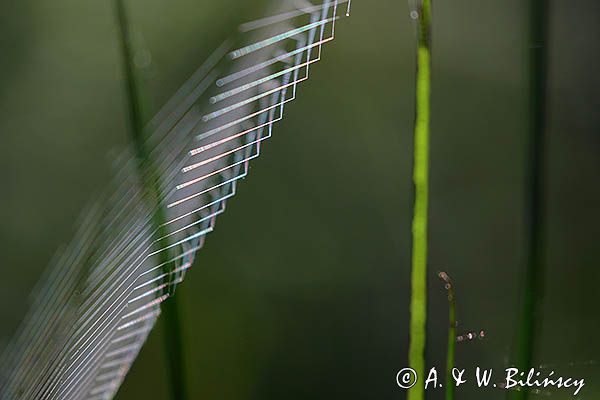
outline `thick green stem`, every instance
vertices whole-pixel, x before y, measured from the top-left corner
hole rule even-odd
[[[543,293],[544,272],[543,257],[544,242],[543,229],[544,205],[543,196],[545,135],[546,113],[548,2],[547,0],[530,0],[530,50],[529,69],[530,125],[528,161],[527,167],[525,236],[527,241],[521,312],[520,312],[515,364],[520,370],[525,371],[532,367],[535,340],[541,317],[541,300]],[[513,399],[527,399],[529,394],[527,390],[510,392],[509,397]]]
[[[124,0],[115,0],[115,5],[120,33],[120,38],[129,112],[130,128],[137,162],[138,170],[144,190],[144,196],[148,207],[152,212],[152,223],[157,238],[166,238],[164,207],[161,196],[159,175],[146,144],[146,133],[144,127],[142,104],[139,93],[134,64],[131,37]],[[180,400],[185,399],[184,359],[182,350],[180,326],[181,322],[177,303],[174,296],[163,302],[162,311],[162,320],[164,324],[165,351],[171,396],[173,400]],[[159,253],[159,262],[163,265],[163,273],[167,274],[172,272],[175,267],[169,252],[165,250]],[[166,249],[169,243],[167,239],[163,239],[159,243],[160,248]],[[170,285],[168,294],[173,294],[174,287]]]
[[[416,116],[414,136],[414,173],[415,196],[412,229],[412,264],[410,316],[410,329],[409,366],[416,371],[418,377],[424,377],[425,371],[426,322],[427,306],[427,237],[428,215],[428,184],[430,105],[430,34],[431,0],[421,0],[417,9],[418,17],[417,79],[416,86]],[[420,382],[408,391],[408,400],[424,400],[424,385]]]

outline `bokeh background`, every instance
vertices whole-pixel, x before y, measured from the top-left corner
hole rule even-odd
[[[410,260],[411,182],[415,36],[406,1],[354,0],[352,16],[338,26],[336,41],[329,45],[270,140],[212,235],[178,294],[183,305],[187,376],[192,399],[391,399],[405,396],[395,383],[395,373],[407,364]],[[434,273],[442,268],[452,276],[457,290],[459,331],[486,329],[486,340],[457,345],[457,365],[503,368],[508,362],[514,336],[524,248],[523,230],[527,121],[527,2],[520,0],[434,1],[433,113],[431,147],[429,364],[444,369],[447,311],[444,289]],[[0,352],[27,311],[30,291],[57,248],[71,240],[79,212],[112,177],[111,155],[128,141],[126,108],[116,23],[111,1],[2,1],[0,33]],[[536,363],[554,364],[561,373],[588,379],[580,399],[600,398],[598,367],[587,362],[600,359],[598,297],[600,246],[600,112],[600,4],[597,0],[551,1],[550,90],[546,188],[547,248],[543,329],[536,342]],[[263,16],[266,1],[236,0],[129,0],[128,5],[137,40],[152,56],[144,71],[149,118],[208,55],[243,22]],[[141,352],[117,399],[167,398],[160,323]],[[463,399],[503,399],[503,392],[464,386],[456,394]],[[573,398],[568,391],[554,391],[552,399]],[[430,399],[442,399],[440,390],[427,392]]]

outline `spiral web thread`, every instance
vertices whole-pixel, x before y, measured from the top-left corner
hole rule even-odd
[[[118,171],[108,190],[83,213],[75,239],[51,264],[36,290],[31,310],[0,360],[0,399],[109,399],[114,396],[160,314],[160,304],[174,293],[173,288],[183,280],[207,234],[214,229],[217,217],[224,212],[227,200],[235,195],[237,182],[247,176],[250,161],[260,155],[261,143],[271,137],[273,124],[282,119],[285,106],[296,98],[298,84],[308,79],[310,66],[320,60],[322,46],[334,39],[336,21],[350,14],[349,1],[337,0],[315,5],[305,2],[284,2],[277,15],[239,26],[243,36],[237,43],[227,42],[220,46],[180,89],[148,125],[148,145],[160,176],[160,207],[164,208],[167,221],[160,230],[152,226],[151,216],[155,210],[144,201],[142,180],[137,171],[132,149],[127,149],[117,158]],[[158,259],[161,252],[168,252],[172,267],[167,271]],[[158,231],[167,233],[158,238]]]

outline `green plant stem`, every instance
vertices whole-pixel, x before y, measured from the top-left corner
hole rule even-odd
[[[146,133],[144,127],[142,104],[139,93],[134,64],[132,47],[127,14],[123,0],[115,0],[115,5],[119,29],[128,104],[130,125],[138,169],[144,191],[144,196],[148,207],[152,212],[152,224],[156,232],[156,237],[165,238],[167,234],[164,223],[166,221],[160,188],[159,175],[146,144]],[[181,321],[177,302],[175,297],[171,297],[162,304],[162,320],[164,324],[165,351],[170,391],[173,400],[184,400],[185,396],[184,362],[181,339]],[[172,258],[168,251],[162,251],[158,254],[159,263],[163,265],[163,274],[171,273],[175,267],[174,263],[170,262]],[[159,242],[159,248],[168,248],[168,241],[164,239]],[[169,295],[173,294],[174,288],[171,284],[169,288]]]
[[[452,290],[452,295],[449,295],[449,322],[450,324],[448,332],[447,354],[446,365],[446,400],[454,400],[454,383],[452,373],[455,363],[456,328],[455,309],[455,303],[453,291]]]
[[[456,306],[455,293],[453,283],[449,276],[444,272],[440,272],[438,275],[444,282],[446,286],[448,299],[449,311],[448,317],[449,317],[448,339],[447,346],[446,369],[445,390],[446,400],[454,400],[455,387],[452,373],[455,363],[456,328],[457,323],[456,321],[455,304]]]
[[[417,61],[416,104],[416,116],[414,136],[414,166],[413,176],[415,188],[415,194],[412,229],[412,270],[411,285],[409,366],[416,371],[418,377],[424,377],[425,365],[427,294],[427,237],[428,215],[428,183],[430,107],[430,34],[431,0],[421,0],[418,7],[418,38]],[[424,400],[424,386],[420,383],[408,390],[408,400]]]
[[[543,293],[544,270],[543,259],[544,240],[543,233],[544,225],[543,221],[544,213],[543,191],[546,109],[548,10],[549,2],[545,0],[530,0],[530,50],[529,69],[530,127],[526,190],[526,205],[525,236],[527,240],[526,255],[521,309],[519,321],[515,364],[522,372],[532,367],[535,340],[541,317],[541,301]],[[528,399],[528,391],[509,391],[509,399]]]

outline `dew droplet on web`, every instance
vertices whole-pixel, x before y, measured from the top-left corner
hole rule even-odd
[[[478,332],[474,331],[470,331],[466,333],[457,336],[456,338],[457,342],[470,341],[472,341],[476,339],[484,339],[486,335],[486,333],[483,329]]]
[[[410,12],[410,16],[411,18],[416,20],[417,18],[418,20],[419,14],[416,10],[414,10]]]

